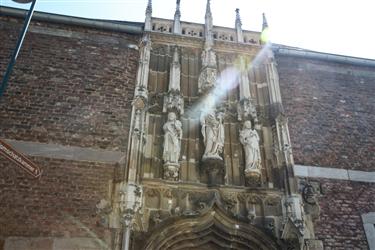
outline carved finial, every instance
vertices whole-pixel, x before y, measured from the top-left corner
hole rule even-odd
[[[145,31],[149,31],[151,30],[151,26],[152,10],[152,0],[148,0],[148,4],[147,5],[145,15],[146,13],[145,21],[145,25],[144,29]]]
[[[206,12],[205,17],[205,48],[207,49],[211,49],[213,45],[213,26],[212,15],[210,5],[210,0],[207,0]]]
[[[235,13],[236,11],[236,18],[235,22],[236,26],[239,25],[241,26],[242,24],[239,11],[239,8],[236,8]]]
[[[239,12],[239,9],[238,8],[235,10],[236,14],[235,26],[237,37],[237,41],[239,42],[243,42],[243,35],[242,28],[242,24]]]
[[[173,33],[177,34],[181,34],[181,25],[180,20],[181,16],[180,7],[180,0],[177,0],[176,3],[176,9],[174,17],[173,29]]]
[[[152,0],[148,0],[148,3],[146,9],[146,15],[149,14],[151,15],[152,13]]]
[[[207,0],[206,8],[206,12],[205,16],[208,17],[206,16],[211,16],[212,15],[210,5],[210,0]]]
[[[267,27],[268,29],[268,24],[266,18],[265,13],[262,14],[263,18],[262,31],[266,29]]]
[[[164,97],[163,112],[176,112],[179,114],[183,114],[184,112],[184,100],[182,95],[181,94],[180,89],[181,67],[179,60],[179,50],[177,46],[177,44],[174,48],[171,65],[170,64],[169,85],[168,92]]]
[[[176,12],[180,12],[180,0],[176,0]]]

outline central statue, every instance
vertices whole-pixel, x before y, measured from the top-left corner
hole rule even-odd
[[[163,159],[166,164],[173,164],[178,165],[179,158],[181,146],[182,130],[182,126],[181,121],[177,120],[176,115],[173,111],[168,114],[168,121],[164,124],[163,128],[164,132],[164,144]]]
[[[250,172],[260,173],[261,165],[261,158],[259,144],[259,136],[256,130],[252,128],[252,125],[250,121],[245,121],[244,124],[243,128],[240,132],[240,138],[239,136],[240,141],[243,146],[245,153],[246,166],[245,167],[245,173],[252,173]]]
[[[201,116],[201,123],[202,127],[201,131],[203,136],[205,148],[204,154],[202,159],[207,159],[209,158],[214,159],[218,159],[222,160],[222,157],[219,155],[223,152],[224,142],[224,135],[223,116],[222,112],[216,115],[214,111],[212,111],[205,113],[204,111]]]

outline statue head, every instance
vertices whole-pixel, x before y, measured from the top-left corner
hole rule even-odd
[[[175,121],[176,119],[176,114],[174,112],[170,112],[169,114],[168,112],[168,121]]]
[[[246,122],[245,120],[243,127],[246,129],[251,129],[252,127],[251,121],[247,120]]]

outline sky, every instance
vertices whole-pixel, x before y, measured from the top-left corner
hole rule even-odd
[[[375,18],[373,11],[375,7],[375,0],[211,0],[211,7],[213,15],[213,21],[216,26],[234,27],[235,15],[235,9],[239,8],[242,21],[243,29],[248,30],[260,31],[262,24],[262,13],[265,13],[269,24],[271,41],[275,43],[328,53],[375,59],[375,34],[374,30]],[[89,18],[134,21],[143,22],[147,0],[37,0],[36,11],[48,12]],[[204,23],[204,16],[206,0],[181,0],[181,21]],[[153,16],[162,18],[173,19],[175,8],[175,0],[153,0]],[[10,0],[0,0],[0,5],[21,8],[28,8],[31,4],[18,4]]]

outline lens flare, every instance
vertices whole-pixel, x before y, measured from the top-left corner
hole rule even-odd
[[[240,75],[245,74],[250,71],[252,67],[256,67],[262,64],[267,56],[269,52],[270,47],[270,43],[266,43],[259,52],[253,59],[249,56],[238,56],[231,67],[228,67],[221,72],[220,73],[216,80],[215,87],[212,89],[194,105],[186,112],[190,115],[188,116],[197,118],[203,113],[209,113],[214,110],[218,103],[222,102],[228,92],[238,87]],[[199,122],[199,119],[194,120]]]
[[[269,28],[266,28],[262,31],[260,39],[263,44],[265,44],[269,42],[270,42],[270,33]]]

